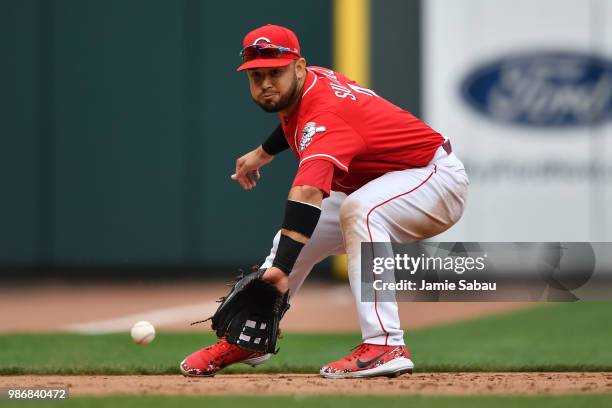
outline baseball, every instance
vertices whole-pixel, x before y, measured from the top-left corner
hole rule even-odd
[[[154,340],[156,332],[154,326],[150,322],[146,321],[138,321],[131,329],[131,336],[135,343],[141,345],[145,345],[150,343]]]

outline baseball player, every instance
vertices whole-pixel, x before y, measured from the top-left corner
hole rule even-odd
[[[254,188],[260,176],[259,169],[272,161],[275,155],[290,148],[300,162],[289,193],[282,227],[274,238],[271,251],[261,268],[261,278],[292,298],[297,292],[314,265],[331,255],[347,253],[349,279],[357,310],[363,343],[348,355],[321,368],[320,375],[330,378],[393,376],[412,371],[414,366],[404,342],[396,302],[361,302],[360,247],[362,242],[412,242],[433,237],[448,229],[459,220],[463,212],[469,182],[463,165],[452,151],[450,142],[422,121],[376,94],[373,90],[362,87],[342,74],[323,67],[306,66],[296,35],[284,26],[266,25],[250,32],[244,37],[239,71],[246,71],[253,101],[265,111],[277,113],[281,123],[263,144],[237,160],[235,173],[230,177],[247,190]],[[260,352],[224,337],[218,343],[191,354],[180,364],[184,375],[208,376],[233,363],[260,364],[270,357],[270,353]]]

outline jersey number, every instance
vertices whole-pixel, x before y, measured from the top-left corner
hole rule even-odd
[[[335,95],[340,98],[349,98],[356,101],[356,97],[351,91],[358,93],[370,96],[378,96],[372,89],[365,88],[351,84],[347,84],[348,88],[345,87],[338,84],[333,84],[332,82],[331,86],[334,91]]]
[[[346,84],[357,93],[360,93],[366,95],[373,96],[377,97],[378,96],[373,90],[366,88],[358,86],[351,84]]]

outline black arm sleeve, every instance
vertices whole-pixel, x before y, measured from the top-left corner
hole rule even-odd
[[[287,200],[283,228],[297,232],[309,238],[311,237],[315,229],[321,214],[321,209],[311,204],[291,200]],[[272,265],[282,270],[285,274],[289,275],[302,249],[305,244],[294,240],[285,234],[281,234],[274,259]]]
[[[279,124],[276,128],[265,141],[262,145],[262,149],[269,155],[275,155],[289,148],[289,145],[284,135],[281,124]]]

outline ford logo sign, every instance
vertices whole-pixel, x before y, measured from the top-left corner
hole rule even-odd
[[[582,126],[598,124],[612,118],[612,63],[601,58],[584,54],[564,52],[541,52],[520,55],[503,58],[479,67],[466,76],[462,84],[462,96],[473,109],[489,117],[507,123],[543,127]]]

